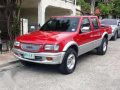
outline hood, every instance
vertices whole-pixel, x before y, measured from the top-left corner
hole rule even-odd
[[[72,35],[73,37],[73,32],[55,32],[51,31],[47,32],[43,31],[36,31],[34,32],[20,36],[16,38],[17,41],[25,43],[41,44],[56,44],[60,42],[61,41],[65,40],[67,38],[71,38]]]

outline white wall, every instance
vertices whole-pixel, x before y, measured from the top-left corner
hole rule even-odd
[[[45,21],[46,21],[52,16],[58,16],[67,15],[71,15],[71,11],[66,9],[64,9],[53,7],[47,7],[45,13]]]
[[[41,0],[38,4],[38,23],[41,25],[43,25],[45,21],[45,18],[46,8],[50,6],[58,8],[66,9],[71,11],[71,15],[76,15],[76,5],[68,2],[66,2],[63,0]],[[75,0],[75,1],[76,1],[77,0]],[[56,8],[56,10],[57,10],[57,9]],[[48,14],[48,16],[49,16],[49,15]]]

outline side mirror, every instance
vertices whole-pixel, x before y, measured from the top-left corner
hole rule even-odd
[[[82,29],[81,27],[81,32],[84,33],[85,32],[89,32],[90,31],[90,27],[83,27]]]

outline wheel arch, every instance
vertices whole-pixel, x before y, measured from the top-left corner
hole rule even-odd
[[[64,52],[68,50],[69,48],[73,48],[76,52],[77,54],[77,56],[79,51],[77,43],[74,41],[70,41],[72,42],[68,42],[63,49]]]
[[[105,38],[108,40],[109,38],[109,36],[107,32],[104,32],[102,36],[102,39]]]

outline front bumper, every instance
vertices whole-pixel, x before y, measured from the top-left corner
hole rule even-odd
[[[26,52],[19,49],[15,49],[15,47],[13,50],[15,57],[21,60],[35,63],[44,64],[50,64],[54,65],[57,64],[61,64],[63,60],[65,53],[65,52],[51,53],[45,52],[47,53],[36,53]],[[41,57],[41,59],[28,59],[23,57],[23,56],[25,53],[29,53],[35,56],[36,57]],[[49,57],[53,59],[51,60],[47,60],[46,57]]]

